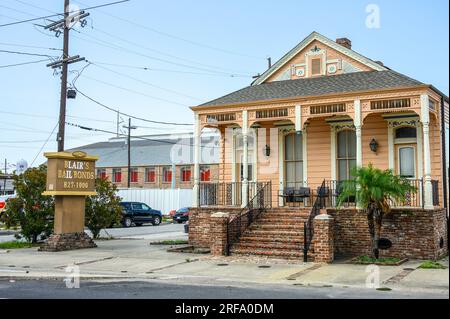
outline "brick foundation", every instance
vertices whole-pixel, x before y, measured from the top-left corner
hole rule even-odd
[[[392,243],[392,247],[386,250],[380,250],[380,257],[391,257],[421,259],[430,259],[435,260],[447,254],[447,230],[445,213],[444,209],[432,210],[411,209],[409,210],[394,210],[383,218],[381,237],[389,239]],[[336,211],[330,209],[326,212],[334,217],[335,222],[334,229],[335,254],[338,256],[355,256],[371,253],[370,235],[369,234],[366,213],[353,209]],[[443,246],[440,248],[440,239],[443,238]]]
[[[83,233],[75,233],[55,234],[51,235],[47,240],[44,245],[39,248],[39,251],[49,251],[53,252],[89,248],[94,248],[98,246],[94,242],[86,233],[82,232]]]

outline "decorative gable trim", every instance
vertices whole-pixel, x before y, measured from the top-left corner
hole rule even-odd
[[[272,75],[287,63],[312,42],[316,40],[341,53],[377,71],[383,71],[388,69],[356,52],[352,50],[340,45],[334,41],[316,32],[312,32],[311,34],[302,41],[295,47],[279,60],[269,69],[264,72],[261,76],[252,83],[252,85],[258,85],[264,82]]]

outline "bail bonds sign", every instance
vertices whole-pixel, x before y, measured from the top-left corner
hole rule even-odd
[[[78,151],[73,153],[65,152],[55,152],[45,153],[44,156],[48,158],[47,171],[46,191],[42,194],[46,195],[77,196],[87,196],[96,194],[95,189],[95,162],[99,157],[89,156],[83,152]]]

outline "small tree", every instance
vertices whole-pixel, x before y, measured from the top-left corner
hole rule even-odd
[[[392,170],[382,170],[375,168],[370,163],[368,167],[355,168],[352,173],[354,180],[343,182],[342,190],[338,198],[338,208],[350,197],[354,197],[359,206],[367,215],[369,230],[371,238],[372,250],[373,257],[378,259],[379,255],[379,249],[378,244],[381,232],[382,221],[385,214],[390,213],[390,201],[404,201],[407,193],[416,191],[416,188],[411,185],[407,179],[393,174]]]
[[[16,191],[16,197],[9,199],[4,214],[0,217],[8,228],[16,226],[21,226],[20,237],[26,238],[29,242],[36,243],[39,237],[43,240],[51,234],[53,226],[54,201],[52,196],[44,196],[41,194],[45,191],[46,185],[47,166],[42,165],[37,168],[30,168],[20,175],[14,175],[14,184]]]
[[[97,195],[93,196],[88,196],[86,199],[85,223],[92,233],[95,239],[99,237],[101,229],[106,228],[115,223],[120,222],[122,211],[120,204],[121,198],[116,195],[117,187],[111,182],[106,179],[101,178],[97,178],[95,182]]]

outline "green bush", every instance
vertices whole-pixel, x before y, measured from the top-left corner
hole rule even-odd
[[[14,175],[14,186],[16,189],[16,197],[9,200],[5,210],[1,216],[1,220],[7,228],[20,226],[20,233],[15,237],[24,238],[29,242],[36,243],[38,238],[43,239],[47,238],[51,234],[53,227],[54,201],[52,196],[44,196],[41,194],[45,191],[46,185],[47,166],[42,165],[37,168],[30,168],[20,175]]]
[[[111,182],[106,179],[97,178],[95,182],[97,195],[93,196],[88,196],[86,199],[85,224],[92,233],[95,239],[99,237],[101,230],[121,221],[122,208],[120,205],[121,198],[116,195],[117,187]]]

